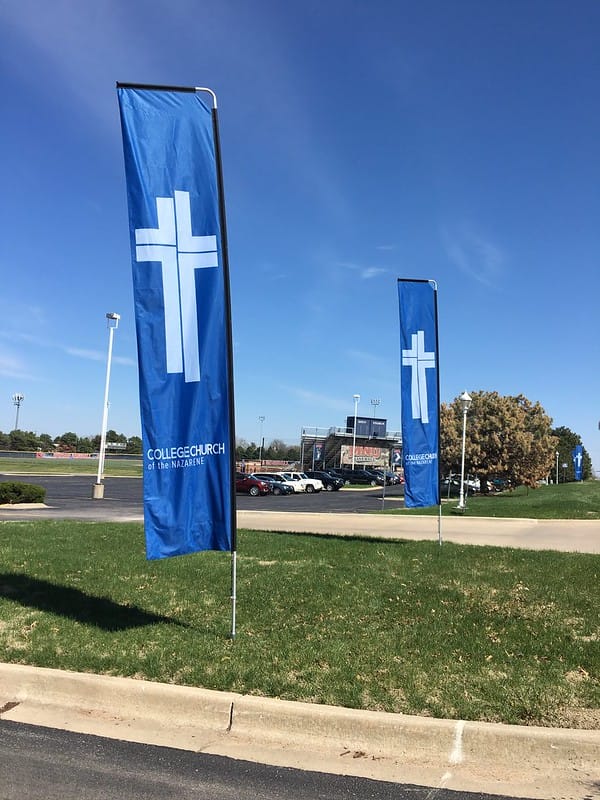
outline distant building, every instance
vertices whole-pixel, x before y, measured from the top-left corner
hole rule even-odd
[[[301,468],[307,470],[346,467],[351,467],[354,460],[355,468],[390,468],[395,470],[401,468],[401,458],[402,442],[401,431],[387,431],[387,420],[364,417],[356,417],[356,437],[354,430],[354,416],[347,418],[346,427],[303,427],[301,434]]]

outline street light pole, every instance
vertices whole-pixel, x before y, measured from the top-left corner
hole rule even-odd
[[[371,404],[373,407],[373,418],[375,418],[376,410],[381,401],[380,397],[376,399],[372,399],[370,400]]]
[[[24,399],[24,395],[21,393],[16,393],[12,395],[12,399],[13,403],[16,407],[16,413],[15,426],[14,430],[19,430],[19,418],[20,406]]]
[[[457,508],[461,510],[465,510],[464,489],[465,452],[466,438],[466,424],[467,414],[472,401],[472,399],[466,391],[458,398],[463,412],[462,448],[461,463],[461,476],[459,502]]]
[[[118,326],[120,315],[110,311],[106,316],[109,333],[109,337],[107,361],[104,398],[103,413],[100,448],[98,460],[98,466],[97,481],[93,488],[92,499],[103,499],[104,495],[104,488],[103,479],[105,455],[108,414],[109,402],[108,403],[112,355],[114,332]]]
[[[353,438],[352,461],[352,469],[356,468],[355,467],[355,454],[356,438],[357,416],[357,411],[358,403],[360,400],[360,394],[353,394],[354,406],[354,417]]]
[[[556,483],[558,486],[559,480],[559,451],[555,451],[556,459],[556,474],[555,472],[556,478]]]
[[[259,463],[262,468],[262,461],[263,439],[263,424],[265,420],[265,416],[259,416],[260,429],[259,438]]]

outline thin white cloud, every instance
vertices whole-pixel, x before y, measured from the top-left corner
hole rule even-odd
[[[35,346],[47,348],[56,346],[51,340],[20,331],[6,330],[2,330],[0,333],[0,337],[11,340],[13,342],[23,342],[27,344],[31,344]]]
[[[105,352],[100,351],[69,347],[65,347],[64,352],[71,356],[93,361],[105,361],[107,357]],[[114,363],[126,366],[135,366],[136,362],[132,358],[117,356],[112,357],[113,364]]]
[[[337,266],[357,272],[360,278],[364,280],[369,280],[384,274],[390,273],[388,269],[374,266],[366,266],[351,262],[340,261],[342,262],[337,262]]]
[[[40,306],[21,303],[13,296],[0,298],[0,317],[5,328],[15,328],[26,323],[28,327],[38,327],[46,322],[46,314],[44,309]],[[0,331],[0,335],[8,335],[13,336],[12,332]],[[6,264],[2,264],[3,268],[8,271]]]
[[[137,61],[150,67],[152,63],[147,47],[138,48],[138,33],[133,26],[127,25],[126,10],[122,4],[109,0],[90,6],[79,5],[75,8],[72,0],[56,0],[51,4],[41,4],[33,0],[22,0],[18,3],[0,3],[0,19],[5,32],[10,30],[11,36],[22,43],[24,57],[12,62],[11,66],[22,80],[33,86],[40,83],[31,70],[29,52],[43,63],[48,79],[60,85],[64,95],[74,97],[81,108],[104,126],[114,126],[116,117],[114,106],[114,82],[119,76],[114,74],[115,66],[127,60],[122,54],[135,52]],[[98,58],[98,51],[106,53],[106,58]]]
[[[101,351],[74,347],[56,342],[48,339],[23,332],[4,331],[0,331],[0,338],[10,339],[12,342],[19,341],[35,347],[58,350],[70,356],[93,361],[106,361],[106,351]],[[113,363],[125,366],[136,366],[136,361],[129,357],[115,355],[112,359]],[[2,368],[2,356],[0,353],[0,371]],[[25,370],[23,374],[27,374]],[[16,359],[13,359],[16,364]]]
[[[321,394],[299,387],[284,385],[280,385],[280,389],[295,397],[308,405],[323,407],[338,411],[346,411],[348,403],[338,398]]]
[[[477,232],[470,226],[464,226],[456,230],[451,231],[445,228],[441,234],[448,258],[454,264],[467,276],[488,287],[497,287],[504,275],[506,260],[502,251],[494,242]]]
[[[367,280],[377,277],[380,275],[388,273],[388,270],[384,268],[372,267],[366,267],[361,271],[360,276],[362,279]]]
[[[25,364],[18,358],[6,352],[0,352],[0,376],[18,380],[35,380],[34,376],[28,371]]]
[[[349,358],[359,362],[364,366],[379,367],[388,364],[388,360],[384,358],[380,355],[372,352],[351,349],[346,351],[346,356]],[[376,343],[376,337],[373,335],[373,342]]]

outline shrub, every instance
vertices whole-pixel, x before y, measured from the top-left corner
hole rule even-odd
[[[40,486],[31,484],[16,482],[4,482],[0,484],[0,504],[31,503],[40,503],[44,502],[46,494],[46,489]]]

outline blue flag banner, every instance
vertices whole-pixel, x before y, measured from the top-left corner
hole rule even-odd
[[[576,481],[581,481],[583,474],[583,445],[576,445],[572,452],[572,456],[574,471],[574,477]]]
[[[405,507],[425,507],[439,504],[439,393],[437,339],[437,291],[434,281],[402,280],[398,281],[401,357],[401,417],[403,448],[402,459],[405,481]]]
[[[228,550],[233,549],[235,516],[231,461],[232,385],[230,348],[229,286],[223,258],[224,238],[220,223],[218,170],[213,113],[197,92],[119,85],[118,93],[123,139],[128,200],[139,371],[140,404],[144,453],[144,514],[147,558],[155,559],[206,550]]]

